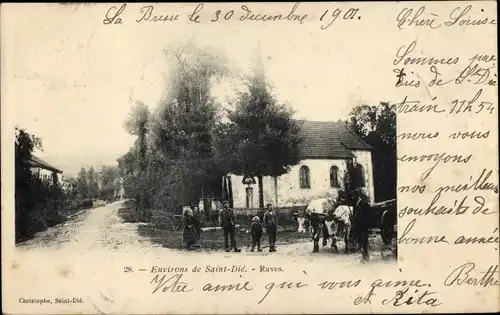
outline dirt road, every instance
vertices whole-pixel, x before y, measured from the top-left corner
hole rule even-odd
[[[123,201],[120,201],[89,210],[64,223],[37,234],[34,238],[18,246],[20,250],[34,251],[43,250],[43,248],[58,249],[63,252],[89,252],[98,250],[123,253],[127,252],[151,254],[161,256],[166,253],[171,253],[175,251],[151,242],[148,237],[141,236],[137,231],[140,224],[134,223],[126,223],[118,216],[118,211],[123,205]],[[359,263],[360,253],[347,254],[341,253],[333,253],[331,248],[327,247],[321,248],[319,253],[312,253],[312,243],[308,241],[302,241],[294,244],[279,246],[276,253],[263,252],[259,253],[251,253],[248,248],[242,248],[242,253],[237,255],[266,256],[271,255],[285,257],[294,257],[294,259],[326,259],[341,263]],[[382,244],[379,237],[374,236],[370,239],[372,260],[380,260]],[[195,256],[207,253],[201,252],[184,253]],[[211,255],[228,255],[223,252],[210,252]]]
[[[150,250],[156,246],[147,239],[139,236],[136,232],[137,228],[137,224],[127,223],[123,222],[116,212],[123,206],[123,201],[119,201],[100,207],[88,210],[78,215],[64,223],[46,230],[37,234],[34,238],[18,245],[19,249],[31,250],[48,247],[52,249],[87,251],[107,249],[113,251],[146,250]]]

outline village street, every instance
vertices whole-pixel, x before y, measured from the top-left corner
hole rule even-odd
[[[17,246],[16,253],[8,263],[10,280],[22,285],[15,286],[10,292],[16,301],[20,298],[81,298],[85,302],[78,304],[44,304],[43,308],[49,313],[55,313],[59,310],[63,313],[87,313],[92,312],[102,314],[117,312],[132,313],[146,313],[142,305],[158,305],[182,313],[186,304],[175,302],[180,298],[169,290],[151,294],[159,285],[155,279],[163,273],[170,277],[176,277],[197,294],[185,296],[193,306],[202,307],[211,304],[211,299],[199,299],[199,294],[206,283],[225,285],[231,283],[250,281],[257,291],[250,298],[252,303],[256,303],[265,296],[265,285],[272,281],[307,281],[312,289],[322,281],[338,281],[362,279],[390,272],[398,267],[394,259],[382,260],[380,250],[372,249],[370,268],[360,264],[360,254],[332,253],[330,247],[321,248],[319,253],[312,253],[312,242],[306,239],[287,245],[279,245],[276,252],[251,252],[243,246],[241,253],[227,253],[221,250],[203,251],[187,251],[163,247],[140,233],[141,224],[124,222],[118,211],[124,206],[123,202],[115,202],[83,212],[64,223],[37,234],[34,238]],[[350,290],[336,292],[335,299],[350,299],[352,294]],[[333,291],[317,291],[319,300],[331,296]],[[228,303],[229,313],[236,313],[239,304]],[[277,288],[267,300],[279,299],[280,294]],[[304,308],[306,304],[297,303],[294,307]],[[193,268],[199,268],[200,272],[193,272]],[[21,304],[27,309],[29,304]]]
[[[173,255],[181,253],[185,255],[208,255],[205,251],[188,252],[165,248],[158,244],[153,243],[148,237],[139,235],[138,228],[142,223],[125,223],[118,214],[118,210],[123,206],[124,201],[120,201],[85,211],[64,223],[39,233],[32,239],[17,246],[19,250],[36,253],[45,249],[55,250],[63,256],[67,253],[99,251],[137,254],[142,253],[162,258],[166,254]],[[222,251],[210,251],[210,255],[219,255],[228,258],[234,255],[269,256],[293,257],[294,260],[303,258],[308,260],[315,259],[328,259],[330,263],[340,263],[359,264],[359,254],[332,253],[329,247],[322,248],[319,253],[312,254],[312,241],[301,240],[294,244],[279,246],[278,251],[274,253],[264,251],[260,253],[250,252],[248,248],[242,248],[242,253],[236,254],[229,254]],[[372,249],[370,255],[374,261],[380,260],[381,256],[379,237],[375,236],[371,239]],[[221,234],[221,249],[223,240]]]
[[[118,211],[123,205],[123,201],[118,201],[104,206],[86,210],[62,224],[50,228],[35,235],[35,237],[19,245],[17,248],[30,251],[43,250],[43,248],[59,249],[63,251],[69,250],[71,251],[75,250],[85,252],[95,250],[126,251],[133,249],[135,251],[143,249],[150,250],[155,246],[145,238],[140,237],[136,232],[136,224],[126,223],[122,223],[122,219],[118,215]]]

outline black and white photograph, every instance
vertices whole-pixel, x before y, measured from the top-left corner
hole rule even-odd
[[[444,275],[462,262],[454,232],[472,238],[472,229],[455,229],[432,212],[437,206],[454,207],[452,197],[471,213],[490,213],[492,199],[470,195],[462,199],[455,195],[479,190],[453,186],[475,176],[472,163],[461,159],[475,144],[447,138],[447,131],[460,126],[465,116],[436,110],[451,105],[455,90],[473,98],[475,86],[464,78],[452,81],[468,63],[489,64],[486,55],[471,62],[472,47],[454,64],[452,46],[460,47],[459,25],[448,21],[466,4],[432,5],[404,3],[287,3],[83,4],[63,3],[2,6],[2,74],[2,138],[2,158],[9,140],[13,148],[2,169],[2,228],[7,214],[13,240],[10,281],[23,284],[14,290],[10,308],[15,312],[40,313],[190,313],[276,313],[333,312],[321,302],[331,296],[337,313],[378,312],[441,311],[445,294],[437,288],[454,287],[466,274]],[[439,251],[453,261],[436,278]],[[490,87],[486,84],[476,96],[485,108]],[[486,13],[473,5],[463,18]],[[466,180],[445,178],[448,171]],[[315,308],[304,305],[310,295]],[[436,40],[438,32],[449,44]],[[430,263],[428,275],[420,271]],[[471,274],[487,270],[479,266]]]
[[[73,246],[84,241],[85,246],[120,250],[135,246],[154,249],[153,245],[176,250],[247,253],[258,252],[264,257],[271,255],[332,255],[331,259],[352,259],[355,263],[395,256],[396,210],[396,107],[383,99],[338,105],[338,96],[329,100],[325,95],[324,106],[340,106],[339,110],[311,113],[307,99],[317,102],[312,94],[333,91],[320,75],[308,81],[298,76],[290,83],[270,70],[286,66],[284,61],[292,55],[275,52],[259,40],[247,43],[248,49],[240,54],[248,58],[237,58],[220,47],[203,44],[195,37],[146,53],[165,59],[152,64],[148,72],[165,80],[155,81],[155,92],[160,98],[155,102],[139,97],[140,83],[127,89],[128,99],[119,110],[105,105],[116,101],[104,99],[91,104],[82,93],[82,107],[66,108],[67,114],[59,116],[55,125],[49,113],[26,113],[16,130],[16,239],[20,248],[58,247]],[[89,129],[70,128],[76,121],[87,121]],[[75,150],[61,144],[73,134]],[[89,143],[88,147],[81,148],[78,142]],[[95,86],[89,81],[86,89],[90,90]],[[93,113],[108,111],[99,117]],[[61,96],[70,93],[53,91]],[[104,69],[95,69],[97,76]],[[294,87],[301,80],[302,87]]]

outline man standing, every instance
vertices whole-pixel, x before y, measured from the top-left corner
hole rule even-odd
[[[319,252],[319,241],[321,234],[321,233],[324,229],[323,224],[320,219],[316,214],[312,213],[306,213],[306,216],[309,221],[310,227],[312,230],[313,248],[313,252]]]
[[[201,233],[201,214],[199,209],[197,205],[195,204],[193,204],[191,208],[193,211],[194,226],[196,231],[197,236],[197,240],[198,242],[200,241]]]
[[[232,209],[229,209],[229,203],[226,201],[223,202],[223,208],[220,213],[219,218],[219,223],[223,230],[224,236],[225,248],[226,252],[230,251],[228,239],[229,236],[231,239],[231,247],[235,253],[242,251],[236,247],[235,232],[236,225],[234,213]]]
[[[269,251],[271,252],[275,252],[276,250],[275,246],[277,229],[278,225],[277,216],[274,210],[271,209],[271,204],[267,204],[267,210],[264,215],[263,222],[269,237],[269,244],[270,248]]]
[[[367,263],[369,260],[368,246],[369,232],[369,223],[370,207],[368,203],[359,195],[354,209],[353,228],[357,237],[357,238],[362,250],[362,263]]]

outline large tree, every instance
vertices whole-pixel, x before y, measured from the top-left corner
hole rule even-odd
[[[263,176],[277,177],[288,172],[290,167],[300,162],[299,151],[299,145],[302,140],[300,136],[300,126],[297,121],[293,119],[294,112],[287,106],[278,102],[266,84],[263,72],[258,63],[254,75],[247,84],[248,89],[240,93],[233,109],[229,110],[228,116],[232,125],[231,132],[232,141],[236,144],[236,154],[238,163],[233,171],[236,174],[257,177],[259,188],[259,206],[264,208],[263,187]]]
[[[218,105],[211,93],[214,82],[224,76],[226,72],[225,58],[216,52],[204,49],[189,44],[175,49],[166,50],[166,55],[169,59],[170,69],[170,77],[163,97],[151,122],[149,161],[150,178],[160,187],[165,188],[156,192],[156,202],[160,207],[172,210],[199,200],[206,181],[217,175],[213,149],[214,137],[214,129],[218,120]],[[159,176],[162,171],[166,176]]]
[[[143,102],[137,102],[129,114],[124,124],[125,130],[131,134],[137,136],[137,138],[134,144],[135,150],[135,163],[133,176],[135,192],[136,208],[142,220],[147,220],[148,217],[147,208],[149,208],[149,194],[145,175],[147,162],[146,161],[148,122],[150,118],[149,108]]]
[[[147,127],[148,121],[150,115],[149,108],[145,104],[141,102],[137,102],[129,114],[124,124],[125,130],[131,134],[137,136],[136,148],[137,152],[137,156],[136,160],[137,166],[137,171],[144,171],[145,166],[146,144]]]
[[[353,108],[349,116],[348,124],[352,130],[373,147],[372,159],[374,172],[375,194],[376,199],[379,201],[396,198],[397,174],[396,112],[395,105],[391,105],[383,101],[380,105],[376,106],[361,105]]]

